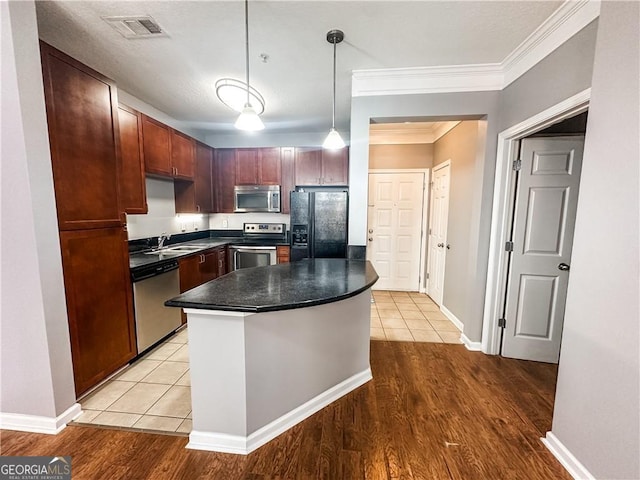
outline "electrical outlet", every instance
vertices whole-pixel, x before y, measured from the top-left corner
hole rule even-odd
[[[225,229],[229,228],[228,227],[228,218],[227,220],[226,218],[222,220],[222,227]]]

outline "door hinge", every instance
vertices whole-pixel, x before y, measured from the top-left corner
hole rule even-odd
[[[510,252],[512,252],[514,248],[514,243],[511,241],[507,241],[505,244],[505,251]]]
[[[433,234],[432,233],[432,229],[430,227],[429,229],[428,232],[429,230],[429,235]]]
[[[521,171],[522,161],[521,159],[516,159],[518,160],[513,161],[513,170],[516,171]]]
[[[426,279],[429,279],[430,277],[429,273],[426,273]]]
[[[498,321],[498,327],[502,328],[506,327],[506,319],[504,318],[499,318]]]

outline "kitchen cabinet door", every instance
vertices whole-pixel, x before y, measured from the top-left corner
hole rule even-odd
[[[125,105],[120,104],[118,111],[121,153],[121,174],[119,182],[119,191],[122,207],[127,214],[144,214],[148,213],[146,193],[145,177],[141,138],[142,132],[141,117],[140,113]]]
[[[193,256],[184,257],[179,259],[180,292],[183,293],[201,284],[200,264],[201,260],[200,255],[191,255]]]
[[[276,249],[277,263],[280,264],[285,263],[289,263],[290,261],[290,247],[285,245],[280,245],[276,247]]]
[[[281,149],[277,147],[275,148],[260,148],[258,151],[258,184],[263,185],[281,185]]]
[[[120,160],[119,129],[116,86],[114,82],[47,44],[40,42],[47,118],[58,220],[60,230],[113,227],[121,225],[125,219],[119,204],[118,183]]]
[[[346,147],[339,150],[322,150],[322,185],[348,185],[348,163],[349,151]]]
[[[169,127],[143,114],[142,119],[143,145],[143,152],[145,168],[147,173],[171,177],[173,174],[171,159],[171,133]]]
[[[236,172],[235,149],[216,149],[215,154],[215,192],[217,199],[217,213],[233,213],[235,208],[234,201],[234,187],[236,184],[235,176]]]
[[[225,275],[228,271],[227,256],[228,258],[228,247],[221,247],[217,249],[218,257],[218,276]]]
[[[294,176],[294,169],[295,149],[292,147],[281,147],[281,213],[286,214],[290,214],[290,192],[295,189]]]
[[[235,174],[235,185],[255,185],[259,184],[258,171],[258,149],[235,149],[235,163],[236,167]]]
[[[296,148],[295,169],[295,185],[321,185],[322,169],[322,150],[310,148]]]
[[[176,179],[174,182],[174,192],[176,213],[208,213],[213,212],[212,189],[212,172],[213,150],[204,144],[196,143],[196,173],[193,181],[187,181]]]
[[[173,129],[170,132],[171,154],[172,176],[179,179],[193,180],[195,169],[195,140],[191,137]]]
[[[129,270],[129,259],[126,233],[122,227],[60,232],[62,259],[76,393],[79,396],[123,366],[136,356],[135,331]]]
[[[218,277],[218,249],[211,249],[206,251],[199,255],[201,257],[200,264],[200,280],[201,284],[205,283]]]
[[[211,147],[200,143],[196,143],[196,174],[194,180],[196,209],[198,213],[208,213],[213,212],[212,190],[212,173],[213,151]]]

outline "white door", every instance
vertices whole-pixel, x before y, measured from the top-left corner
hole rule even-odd
[[[431,187],[431,207],[429,227],[429,256],[427,294],[441,307],[443,299],[446,251],[450,178],[450,160],[441,164],[434,167]]]
[[[381,290],[419,291],[421,256],[421,238],[425,173],[369,173],[368,230],[367,259],[372,262],[379,276],[375,288]]]
[[[549,137],[523,139],[521,146],[521,167],[518,174],[513,223],[513,250],[511,257],[506,296],[505,323],[502,348],[502,356],[553,363],[558,363],[568,281],[584,141],[584,137]]]

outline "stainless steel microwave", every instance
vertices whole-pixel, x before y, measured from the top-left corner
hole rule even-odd
[[[244,185],[234,187],[234,211],[239,213],[250,212],[280,212],[280,185]]]

